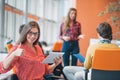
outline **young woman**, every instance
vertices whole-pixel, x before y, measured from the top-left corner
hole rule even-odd
[[[73,66],[77,65],[77,59],[74,55],[73,57],[73,54],[78,54],[79,52],[79,46],[78,41],[79,39],[84,37],[84,35],[82,35],[81,30],[81,25],[77,20],[76,22],[77,10],[74,8],[70,8],[70,9],[67,16],[66,20],[61,24],[60,29],[60,39],[64,40],[63,41],[62,52],[66,52],[65,53],[63,56],[64,67],[65,66],[69,66],[70,65],[69,62],[70,64],[69,58],[70,60],[70,54],[72,57],[71,65]]]
[[[53,65],[49,66],[47,64],[43,64],[42,62],[44,58],[44,56],[42,52],[42,49],[39,47],[38,42],[40,34],[40,31],[39,26],[36,21],[32,21],[30,22],[24,26],[19,38],[15,46],[11,49],[10,53],[4,61],[0,63],[0,73],[6,72],[10,70],[12,67],[16,66],[16,73],[18,77],[19,80],[43,80],[43,75],[49,73],[53,71],[56,66],[60,63],[61,63],[61,58],[55,58],[55,63]]]

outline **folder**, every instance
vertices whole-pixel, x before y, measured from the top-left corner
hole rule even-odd
[[[50,52],[48,56],[41,62],[45,64],[50,63],[54,63],[54,59],[60,57],[62,57],[64,53],[65,52]]]
[[[72,55],[79,59],[80,62],[83,63],[84,63],[85,59],[81,54],[82,53],[77,53],[79,54],[74,54]]]

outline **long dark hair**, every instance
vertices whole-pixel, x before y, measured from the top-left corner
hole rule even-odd
[[[31,28],[37,28],[38,29],[38,33],[40,34],[40,29],[38,23],[34,21],[31,21],[27,24],[25,24],[21,32],[20,37],[17,42],[17,44],[18,44],[22,43],[21,44],[25,43],[26,39],[27,41],[26,37]],[[33,45],[37,44],[39,39],[40,35],[39,34],[37,40],[33,43]]]

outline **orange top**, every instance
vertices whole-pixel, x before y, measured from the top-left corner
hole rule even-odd
[[[44,56],[41,49],[37,44],[35,47],[37,52],[35,54],[32,50],[31,48],[30,50],[30,47],[26,45],[21,45],[21,48],[24,49],[24,56],[16,57],[12,62],[9,68],[6,70],[3,68],[3,64],[1,62],[0,65],[0,73],[3,72],[5,72],[9,70],[14,66],[16,66],[16,73],[19,79],[20,80],[43,80],[43,75],[46,73],[48,73],[48,65],[42,64],[41,62],[43,61],[44,57]],[[16,47],[18,46],[14,46],[10,52],[11,53],[18,48]]]

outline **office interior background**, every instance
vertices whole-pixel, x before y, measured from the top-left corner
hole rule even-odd
[[[59,37],[58,39],[60,24],[61,24],[69,9],[69,8],[74,7],[77,9],[77,20],[81,23],[82,29],[82,33],[86,35],[85,38],[86,39],[82,39],[78,42],[80,42],[79,47],[80,45],[80,52],[85,56],[87,48],[90,43],[90,39],[93,38],[97,38],[96,28],[99,23],[105,21],[112,23],[109,19],[112,15],[116,15],[116,16],[120,17],[120,0],[0,0],[0,52],[6,52],[5,45],[8,40],[12,39],[14,43],[16,42],[19,36],[19,32],[18,32],[20,24],[24,24],[32,20],[34,20],[38,22],[40,26],[41,32],[40,37],[40,41],[44,41],[48,43],[48,45],[53,45],[55,41],[59,40]],[[98,16],[98,15],[101,11],[105,11],[106,9],[111,3],[115,3],[116,6],[117,4],[119,9],[118,12],[108,13],[107,15],[107,13],[102,16]],[[115,26],[113,24],[113,33],[119,32]],[[120,36],[116,35],[114,39],[120,39]],[[120,18],[118,18],[119,20],[120,22]]]
[[[0,51],[3,52],[5,51],[5,45],[8,40],[12,39],[14,43],[15,43],[19,36],[18,29],[19,31],[19,26],[28,22],[32,20],[37,21],[39,23],[41,31],[40,37],[40,41],[44,41],[48,43],[48,45],[54,44],[53,43],[57,40],[58,40],[59,29],[60,23],[61,23],[63,18],[66,14],[68,10],[70,7],[74,7],[75,0],[0,0],[0,25]]]

